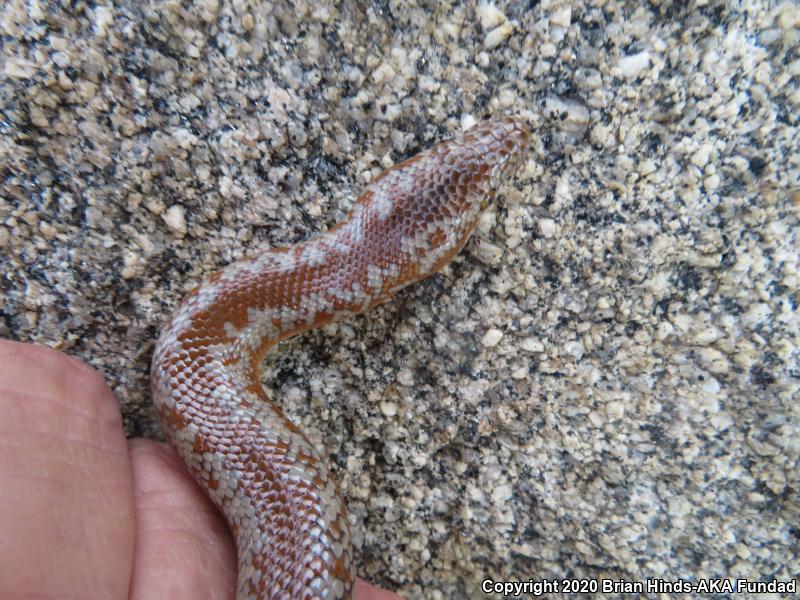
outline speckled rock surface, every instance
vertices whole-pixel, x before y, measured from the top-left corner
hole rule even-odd
[[[104,374],[119,397],[130,435],[157,435],[147,387],[149,360],[159,326],[197,279],[244,254],[305,239],[342,219],[361,187],[382,169],[486,115],[517,114],[529,121],[534,135],[530,162],[485,216],[474,239],[450,268],[363,317],[290,341],[266,360],[265,384],[330,458],[352,515],[359,575],[415,598],[474,598],[483,579],[703,577],[789,578],[800,573],[800,349],[798,258],[800,225],[800,11],[794,3],[686,3],[564,2],[473,4],[380,2],[336,8],[325,2],[223,4],[208,0],[196,3],[124,3],[108,8],[75,3],[69,11],[37,1],[5,3],[0,88],[0,237],[2,269],[0,335],[54,346],[89,362]]]

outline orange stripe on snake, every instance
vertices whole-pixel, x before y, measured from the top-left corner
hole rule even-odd
[[[483,123],[389,169],[374,179],[357,201],[346,219],[328,232],[292,247],[273,249],[225,267],[192,290],[160,333],[152,361],[151,386],[156,410],[167,437],[196,480],[223,513],[235,537],[238,557],[237,598],[339,599],[352,597],[354,569],[347,512],[328,468],[309,440],[268,397],[260,384],[260,364],[266,351],[278,342],[306,330],[344,319],[390,299],[397,291],[438,271],[465,245],[482,211],[503,179],[524,160],[529,138],[527,127],[518,119],[506,118]]]

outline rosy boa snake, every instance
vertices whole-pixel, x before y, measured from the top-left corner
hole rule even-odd
[[[344,221],[321,235],[290,247],[272,249],[222,268],[192,290],[161,331],[152,360],[151,385],[154,401],[164,432],[198,483],[225,516],[236,541],[238,560],[237,598],[338,599],[352,597],[354,566],[346,508],[324,461],[307,438],[266,395],[260,382],[260,363],[267,350],[287,337],[355,315],[392,298],[397,291],[438,271],[463,247],[503,178],[524,162],[529,138],[527,126],[518,119],[504,118],[486,122],[386,170],[369,184]]]

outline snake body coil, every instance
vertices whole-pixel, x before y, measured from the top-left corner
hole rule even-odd
[[[354,570],[347,512],[326,465],[308,439],[265,394],[260,382],[260,362],[269,348],[285,338],[354,315],[390,299],[398,290],[438,271],[462,248],[503,176],[523,161],[530,136],[524,123],[508,118],[482,123],[453,140],[446,141],[383,172],[364,191],[345,220],[326,233],[294,246],[274,249],[230,265],[211,276],[188,295],[161,332],[152,361],[151,385],[155,405],[164,431],[194,477],[225,516],[235,538],[238,556],[238,598],[338,599],[352,597]]]

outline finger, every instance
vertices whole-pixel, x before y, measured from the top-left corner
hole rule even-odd
[[[0,340],[0,533],[0,598],[59,597],[127,598],[133,553],[133,521],[132,480],[128,452],[116,399],[101,377],[85,364],[45,347]]]
[[[190,477],[180,460],[168,446],[148,440],[130,440],[135,486],[137,540],[131,591],[131,600],[144,600],[152,598],[185,598],[219,600],[234,599],[237,570],[234,544],[226,524],[211,502]],[[355,600],[400,600],[399,596],[371,585],[358,578],[355,590]]]
[[[355,586],[355,600],[402,600],[402,597],[392,592],[379,588],[368,583],[362,579],[357,578]]]
[[[236,578],[235,549],[226,524],[210,501],[190,477],[179,458],[166,446],[150,440],[138,439],[129,441],[134,472],[137,538],[131,593],[131,600],[145,600],[153,598],[184,598],[216,600],[229,600],[234,597]]]

